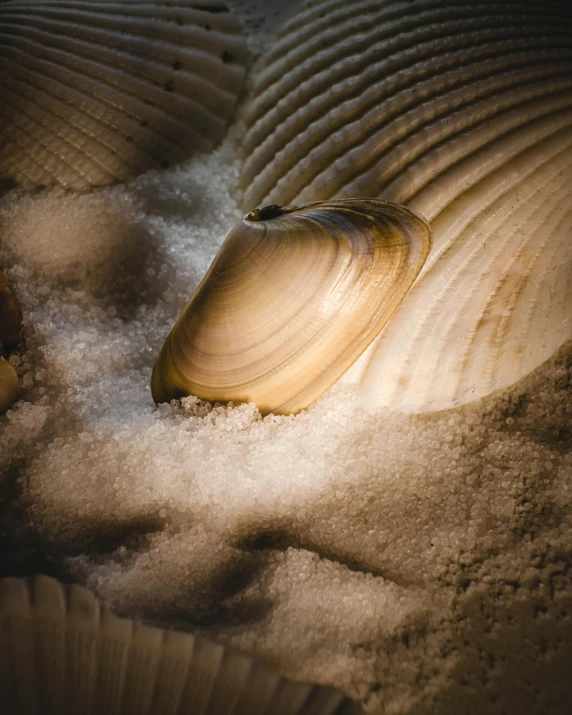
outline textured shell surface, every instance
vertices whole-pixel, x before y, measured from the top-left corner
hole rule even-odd
[[[245,208],[266,202],[284,203],[356,196],[377,197],[404,204],[430,220],[434,235],[433,246],[420,275],[385,329],[343,379],[361,384],[364,399],[372,405],[412,411],[442,410],[477,399],[517,381],[553,355],[572,335],[572,7],[567,2],[457,2],[426,0],[412,2],[317,0],[303,5],[283,30],[256,85],[249,114],[242,178]]]
[[[406,208],[382,200],[352,200],[317,202],[291,207],[269,206],[247,215],[229,234],[206,275],[168,337],[155,366],[151,386],[156,403],[191,394],[207,400],[255,402],[262,412],[295,413],[306,407],[334,383],[363,352],[387,322],[417,276],[429,252],[432,232],[424,220]]]
[[[223,2],[182,0],[6,0],[0,3],[0,136],[0,178],[28,189],[43,186],[58,186],[78,190],[120,182],[141,171],[168,166],[189,156],[194,150],[208,150],[222,137],[237,100],[245,77],[246,48],[239,23]]]
[[[86,589],[78,585],[65,586],[46,576],[36,576],[30,579],[0,578],[0,685],[3,712],[7,715],[38,715],[46,713],[125,715],[243,715],[250,712],[262,715],[357,715],[363,711],[359,706],[331,688],[288,680],[249,656],[187,633],[162,630],[116,616]]]

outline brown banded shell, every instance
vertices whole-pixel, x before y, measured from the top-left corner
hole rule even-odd
[[[384,201],[354,199],[345,201],[317,202],[294,207],[270,206],[247,215],[232,229],[204,278],[169,335],[156,362],[151,382],[153,397],[157,403],[190,394],[212,401],[255,402],[262,412],[295,413],[308,406],[345,372],[380,332],[413,283],[428,254],[432,233],[424,220],[401,206]]]
[[[435,236],[432,251],[413,289],[406,295],[390,324],[352,372],[351,379],[360,384],[366,400],[376,407],[418,411],[441,410],[474,400],[512,384],[550,358],[572,335],[572,7],[569,2],[516,0],[474,2],[362,0],[313,0],[303,3],[273,47],[256,84],[247,123],[242,180],[246,206],[262,202],[292,203],[356,196],[370,196],[401,203],[429,218]]]
[[[39,715],[43,713],[121,715],[199,715],[278,715],[360,715],[362,708],[334,688],[289,680],[250,656],[192,634],[156,628],[116,616],[86,589],[77,585],[64,586],[51,578],[39,575],[30,579],[0,578],[0,688],[3,712],[7,715]]]
[[[4,0],[0,5],[0,180],[10,181],[28,189],[44,186],[61,186],[67,189],[84,190],[119,182],[148,169],[164,167],[186,158],[195,151],[208,150],[222,138],[239,96],[245,76],[247,52],[240,24],[223,1],[205,0],[184,2],[96,0]]]

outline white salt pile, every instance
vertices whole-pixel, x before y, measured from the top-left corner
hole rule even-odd
[[[155,409],[148,386],[153,362],[168,331],[240,212],[232,197],[237,168],[232,137],[217,152],[162,175],[149,174],[128,186],[83,195],[7,193],[0,201],[0,262],[24,305],[26,349],[10,357],[24,383],[23,397],[0,421],[2,571],[19,576],[41,570],[86,584],[121,613],[199,631],[260,656],[289,676],[332,684],[364,702],[367,711],[408,715],[462,713],[569,713],[572,654],[572,346],[507,393],[447,413],[419,416],[364,412],[353,390],[336,387],[298,417],[261,417],[253,405],[212,407],[193,398]]]

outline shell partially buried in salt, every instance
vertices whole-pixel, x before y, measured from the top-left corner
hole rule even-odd
[[[163,630],[116,617],[109,609],[101,605],[87,589],[74,585],[66,587],[46,576],[36,576],[29,580],[10,578],[0,580],[0,688],[3,711],[10,715],[50,713],[93,713],[109,715],[197,715],[247,715],[359,715],[361,708],[338,692],[330,688],[287,680],[249,656],[187,633]]]
[[[212,401],[254,402],[263,413],[294,414],[310,405],[346,371],[381,331],[413,283],[427,257],[431,244],[431,230],[423,219],[406,208],[393,203],[369,199],[355,199],[342,201],[316,202],[290,207],[270,206],[247,215],[230,232],[207,273],[168,336],[154,368],[151,385],[155,402],[165,402],[190,394]]]
[[[306,3],[286,26],[257,83],[249,116],[242,177],[245,209],[268,202],[282,203],[360,196],[378,197],[405,204],[431,221],[435,243],[420,276],[381,335],[344,379],[361,383],[364,398],[370,405],[413,411],[440,410],[478,399],[523,377],[553,355],[572,335],[572,16],[569,4],[558,2],[453,3],[422,0],[414,3],[317,1]]]
[[[114,183],[151,168],[164,168],[198,150],[209,150],[222,137],[237,100],[245,77],[246,49],[239,22],[223,2],[208,0],[193,2],[90,0],[78,3],[67,0],[8,0],[0,3],[0,138],[0,179],[29,189],[41,186],[60,186],[78,191]]]

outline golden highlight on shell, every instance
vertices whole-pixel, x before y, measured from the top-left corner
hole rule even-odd
[[[435,242],[422,272],[384,330],[344,379],[360,385],[363,399],[372,406],[418,412],[445,409],[480,398],[519,380],[552,356],[572,335],[572,5],[567,2],[448,2],[444,0],[419,0],[415,2],[315,0],[303,4],[274,44],[256,84],[247,123],[242,174],[245,206],[369,196],[402,203],[430,220]]]
[[[244,82],[247,52],[240,24],[222,1],[210,0],[174,2],[127,0],[85,0],[79,4],[70,0],[4,0],[0,5],[0,179],[27,188],[58,186],[79,191],[119,182],[148,169],[163,168],[188,157],[193,151],[209,149],[222,138]]]
[[[248,214],[230,232],[210,268],[166,340],[154,368],[151,384],[154,400],[159,403],[190,394],[212,401],[255,402],[262,412],[296,413],[308,406],[341,377],[381,331],[410,288],[427,257],[431,243],[431,230],[424,220],[406,208],[393,203],[369,199],[309,203],[290,207],[268,206]]]
[[[26,715],[46,713],[96,713],[100,715],[142,715],[146,713],[188,715],[247,715],[358,715],[363,712],[359,705],[329,687],[291,681],[249,656],[191,634],[151,627],[115,616],[106,606],[102,606],[87,589],[77,585],[65,586],[46,576],[35,576],[30,579],[0,578],[0,685],[3,711],[10,715]]]

